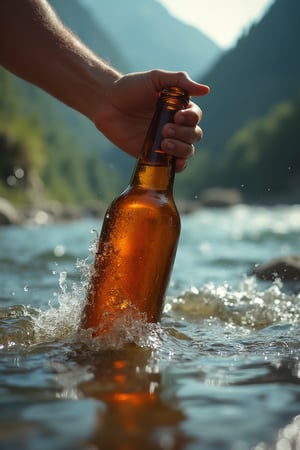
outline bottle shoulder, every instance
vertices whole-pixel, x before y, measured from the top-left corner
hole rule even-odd
[[[143,214],[146,217],[173,217],[173,220],[180,221],[179,214],[174,200],[172,194],[171,196],[165,191],[159,191],[140,189],[129,185],[119,196],[115,198],[108,209],[107,213],[110,215],[117,215],[118,217],[131,215],[135,213]]]
[[[130,185],[117,197],[116,197],[112,203],[113,204],[128,203],[126,204],[135,203],[141,203],[155,205],[163,207],[163,206],[167,206],[176,207],[175,202],[173,195],[169,191],[165,190],[146,189],[142,187],[134,186]]]

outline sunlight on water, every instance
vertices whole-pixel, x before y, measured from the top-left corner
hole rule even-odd
[[[234,290],[227,283],[223,286],[216,286],[212,283],[206,285],[200,289],[195,288],[185,292],[179,297],[173,300],[167,305],[167,309],[172,309],[177,315],[181,315],[187,320],[196,320],[208,318],[217,318],[226,323],[231,323],[248,328],[259,329],[275,323],[295,323],[299,321],[300,313],[300,294],[296,295],[286,294],[282,289],[282,285],[280,281],[276,281],[268,288],[264,290],[260,290],[257,285],[255,278],[245,278],[238,290]]]
[[[1,323],[9,322],[9,333],[5,334],[5,326],[0,327],[2,348],[7,348],[19,344],[25,345],[38,344],[61,340],[69,343],[80,342],[85,344],[93,350],[109,348],[120,348],[130,342],[142,347],[158,348],[162,341],[162,336],[166,331],[164,327],[164,317],[171,315],[173,321],[180,319],[181,323],[193,323],[208,320],[217,319],[225,326],[238,326],[248,330],[254,329],[258,330],[274,324],[298,323],[300,315],[300,294],[289,294],[283,291],[281,283],[277,281],[265,289],[260,289],[255,279],[247,277],[241,283],[239,289],[235,289],[226,284],[222,286],[216,286],[212,283],[205,285],[200,289],[193,288],[184,292],[176,298],[168,298],[166,302],[162,324],[149,324],[142,315],[131,310],[117,321],[109,334],[99,338],[92,338],[89,330],[79,330],[80,319],[84,302],[84,293],[86,285],[86,276],[89,272],[89,268],[84,260],[76,264],[85,275],[80,283],[73,283],[69,291],[67,284],[67,273],[63,270],[59,276],[59,285],[60,291],[57,296],[58,306],[53,306],[50,302],[47,309],[39,310],[23,306],[12,307],[2,312]],[[178,331],[174,335],[179,339],[190,339]]]
[[[293,418],[292,422],[288,424],[283,428],[279,431],[277,440],[274,446],[270,447],[270,446],[264,443],[260,443],[252,449],[255,450],[298,450],[300,447],[300,415]]]

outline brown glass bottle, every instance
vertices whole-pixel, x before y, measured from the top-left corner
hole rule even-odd
[[[165,123],[172,122],[176,111],[187,106],[189,99],[187,94],[182,88],[170,87],[162,91],[142,150],[128,187],[112,202],[105,216],[95,258],[94,269],[88,289],[81,325],[83,329],[93,328],[94,335],[100,335],[108,330],[112,322],[124,314],[134,310],[145,314],[147,321],[154,322],[160,320],[165,295],[174,261],[180,232],[180,218],[173,197],[173,186],[175,170],[175,158],[160,150],[161,130]]]

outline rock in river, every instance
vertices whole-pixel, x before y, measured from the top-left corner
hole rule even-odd
[[[209,188],[203,191],[200,197],[201,203],[202,201],[203,206],[208,207],[228,207],[236,205],[243,203],[242,195],[240,191],[236,189],[225,188],[221,188],[215,187],[217,188]]]
[[[20,223],[20,219],[19,215],[17,211],[14,207],[7,199],[0,197],[0,226],[3,225],[7,225],[18,224]]]
[[[259,265],[253,269],[253,273],[259,278],[265,280],[275,280],[277,277],[283,281],[300,281],[300,254],[296,254],[294,255],[290,255],[270,260],[270,261],[263,264]]]

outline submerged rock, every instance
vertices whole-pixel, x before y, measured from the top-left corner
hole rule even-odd
[[[8,225],[19,224],[20,222],[20,218],[18,213],[14,206],[10,203],[7,199],[0,197],[0,226],[3,225]]]
[[[203,191],[200,199],[204,207],[228,207],[243,203],[242,195],[240,191],[236,189],[224,188],[210,188]]]
[[[199,210],[201,207],[202,206],[200,202],[196,200],[190,200],[180,199],[175,201],[180,214],[190,214]]]
[[[259,265],[253,269],[253,273],[259,278],[263,280],[268,280],[272,281],[278,278],[284,281],[300,281],[300,254],[295,254],[273,259],[263,264]]]

